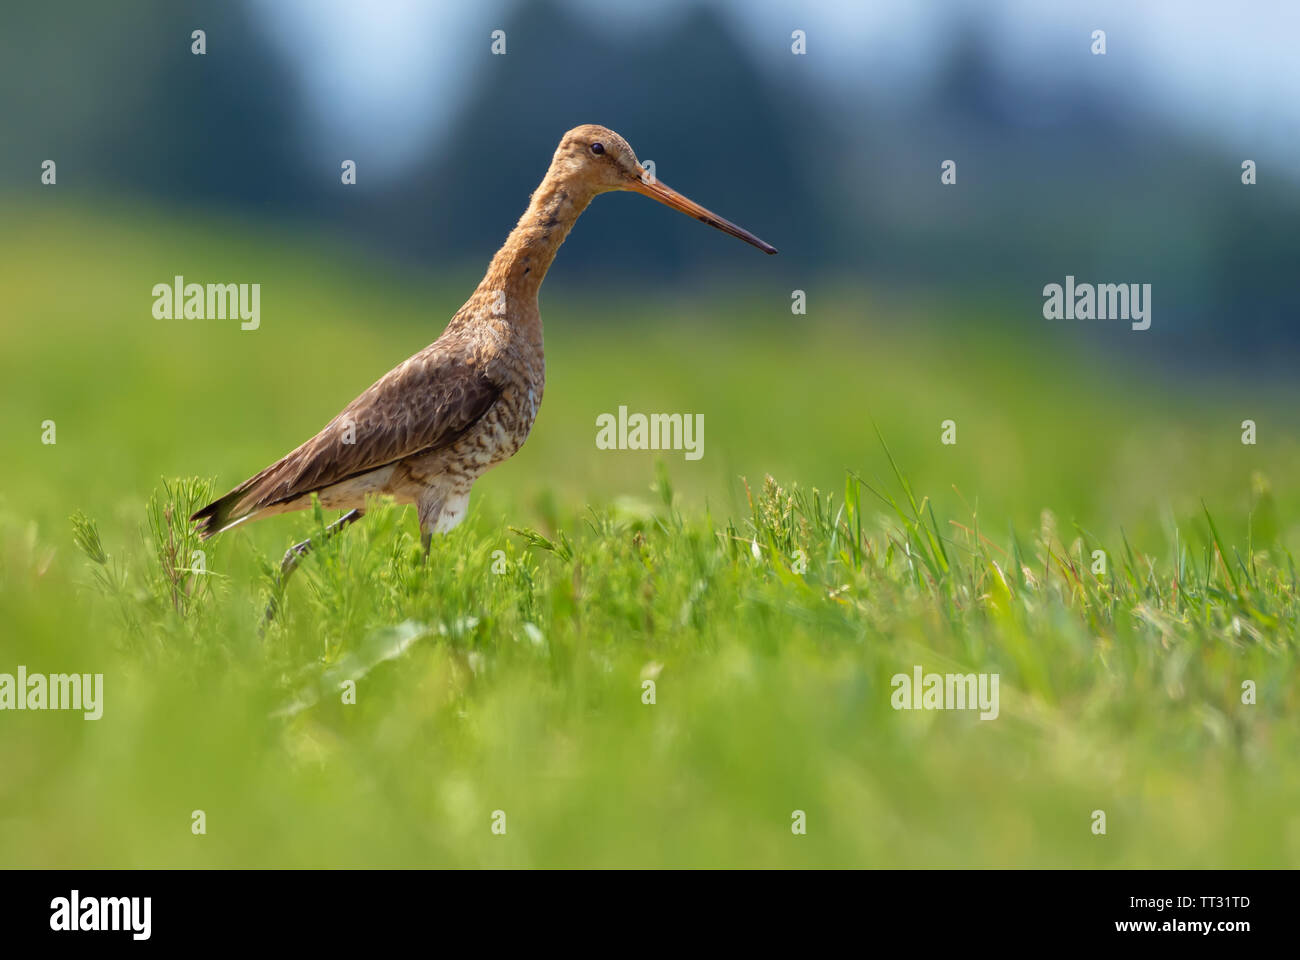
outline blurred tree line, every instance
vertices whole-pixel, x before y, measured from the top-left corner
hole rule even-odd
[[[1299,232],[1300,190],[1282,175],[1289,158],[1228,150],[1181,135],[1146,104],[1105,93],[1088,78],[1097,65],[1080,43],[1076,84],[1052,87],[1006,71],[978,22],[959,19],[926,88],[902,99],[814,85],[784,36],[755,51],[712,6],[698,6],[643,34],[614,36],[556,0],[523,3],[495,18],[511,37],[507,56],[485,56],[453,124],[402,175],[382,182],[366,176],[368,144],[338,145],[339,156],[325,156],[305,125],[302,90],[243,2],[54,1],[8,6],[0,42],[4,189],[36,192],[41,160],[57,159],[60,189],[106,192],[201,210],[220,209],[342,234],[397,257],[437,267],[481,267],[515,223],[564,129],[587,121],[618,129],[665,182],[777,245],[792,289],[815,275],[835,275],[1001,301],[1020,313],[1040,310],[1042,286],[1073,274],[1081,281],[1154,284],[1154,326],[1251,358],[1300,344]],[[631,276],[660,280],[751,267],[754,251],[641,198],[617,195],[599,201],[560,259],[566,276],[613,282]],[[346,158],[358,163],[358,185],[341,188],[339,163]],[[198,25],[207,33],[207,55],[192,56],[190,33]],[[1239,165],[1255,159],[1260,183],[1243,187]],[[956,185],[940,184],[941,162],[956,162]]]

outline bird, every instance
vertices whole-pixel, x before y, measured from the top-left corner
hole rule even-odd
[[[383,375],[342,410],[318,434],[190,516],[202,540],[246,522],[311,507],[315,496],[323,509],[348,511],[325,530],[328,537],[363,517],[369,497],[386,494],[399,504],[416,504],[422,546],[427,560],[433,534],[450,532],[465,518],[472,486],[483,473],[513,456],[527,439],[542,401],[545,378],[542,324],[538,304],[539,288],[557,252],[578,218],[596,196],[613,190],[641,193],[771,254],[777,249],[663,184],[638,159],[624,137],[603,126],[588,123],[565,132],[523,215],[489,265],[483,279],[436,340]],[[312,547],[310,538],[289,548],[280,565],[284,579]]]

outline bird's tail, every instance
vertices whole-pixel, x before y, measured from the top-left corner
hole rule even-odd
[[[239,523],[251,514],[248,510],[241,511],[237,510],[245,498],[247,484],[243,484],[194,513],[189,520],[198,524],[198,531],[200,538],[205,540]]]

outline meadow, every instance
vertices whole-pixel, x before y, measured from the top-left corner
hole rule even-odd
[[[363,521],[314,551],[282,593],[273,579],[282,552],[333,518],[308,512],[247,525],[199,545],[181,518],[307,438],[374,378],[436,337],[478,278],[469,270],[419,272],[368,259],[336,244],[241,223],[76,203],[11,208],[22,227],[0,240],[3,485],[0,489],[0,671],[104,673],[104,717],[46,711],[0,712],[0,866],[46,867],[605,866],[1187,867],[1300,865],[1300,691],[1296,683],[1300,447],[1294,389],[1236,374],[1181,376],[1091,348],[1026,310],[782,274],[630,289],[586,285],[561,255],[541,296],[548,356],[546,400],[524,450],[477,484],[466,522],[422,557],[413,509],[377,503]],[[150,289],[178,273],[199,282],[260,281],[262,325],[152,318]],[[596,418],[619,409],[704,414],[704,455],[597,449]],[[892,709],[892,676],[925,671],[999,675],[1000,714]],[[807,316],[790,315],[790,289],[811,286]],[[266,627],[261,614],[274,594],[281,613]],[[1244,419],[1257,422],[1257,443],[1242,444]],[[955,422],[956,443],[941,443],[943,421]]]

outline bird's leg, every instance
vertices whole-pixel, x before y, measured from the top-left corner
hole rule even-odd
[[[313,542],[310,538],[292,546],[286,553],[282,561],[280,576],[281,583],[296,568],[301,558],[313,548]],[[324,538],[327,539],[364,516],[364,510],[359,508],[350,511],[328,526],[324,532]]]
[[[290,547],[283,557],[279,574],[275,581],[273,593],[266,610],[264,622],[270,623],[278,609],[278,597],[282,592],[290,575],[297,567],[302,557],[313,549],[314,543],[310,538]],[[358,508],[350,511],[329,525],[324,532],[324,539],[327,539],[364,516],[364,509]]]
[[[441,491],[436,489],[429,489],[417,500],[417,514],[423,552],[422,565],[427,565],[431,549],[432,536],[443,508],[445,498]]]

